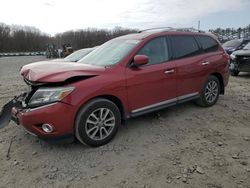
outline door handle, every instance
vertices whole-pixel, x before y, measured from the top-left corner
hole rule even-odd
[[[203,65],[209,65],[211,63],[208,61],[206,61],[201,64]]]
[[[167,74],[170,74],[175,72],[175,70],[173,69],[169,69],[171,70],[167,70],[163,73]]]

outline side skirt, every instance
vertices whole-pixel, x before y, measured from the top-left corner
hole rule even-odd
[[[135,117],[146,114],[156,111],[172,106],[183,103],[189,101],[194,100],[200,97],[199,93],[193,93],[195,94],[190,94],[183,96],[172,99],[158,103],[148,106],[144,107],[139,109],[133,110],[130,116],[131,117]]]

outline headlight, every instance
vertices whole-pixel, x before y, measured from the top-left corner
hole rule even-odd
[[[232,60],[235,60],[236,56],[233,54],[231,54],[230,57]]]
[[[55,87],[53,88],[41,88],[37,90],[31,98],[28,104],[28,106],[38,106],[47,104],[55,102],[60,101],[68,95],[74,90],[74,87]]]

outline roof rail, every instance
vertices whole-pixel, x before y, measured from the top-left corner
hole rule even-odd
[[[151,28],[138,31],[138,33],[140,33],[153,30],[169,30],[174,28],[170,27],[154,27],[156,28]]]
[[[151,28],[143,30],[141,30],[137,33],[147,32],[148,31],[152,31],[156,30],[155,31],[159,30],[160,32],[173,31],[188,32],[196,32],[205,33],[205,31],[199,30],[192,27],[188,28],[181,28],[165,27],[159,27],[155,28]]]

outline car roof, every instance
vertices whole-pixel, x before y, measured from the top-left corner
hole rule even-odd
[[[168,35],[199,35],[212,36],[210,37],[216,38],[216,36],[211,33],[199,32],[181,31],[175,31],[169,30],[171,31],[146,31],[135,33],[129,34],[122,36],[121,36],[115,39],[130,40],[142,40],[148,37],[154,37]]]

